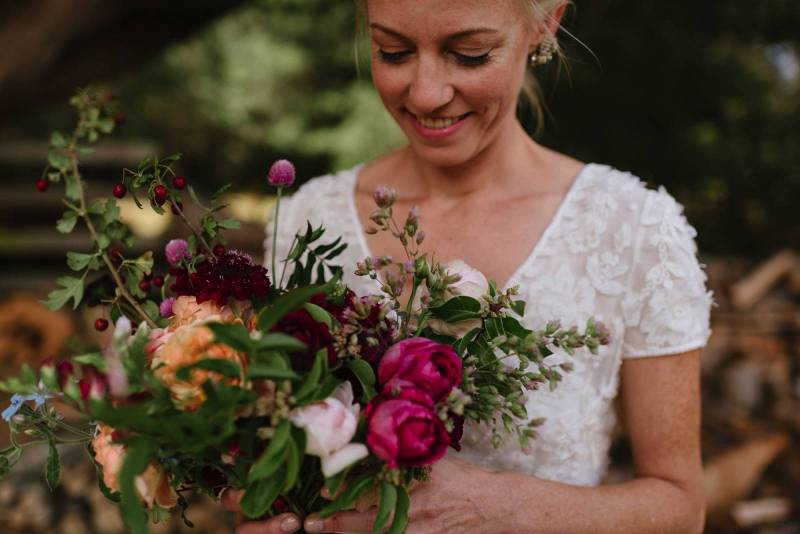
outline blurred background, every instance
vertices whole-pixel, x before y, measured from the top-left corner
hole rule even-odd
[[[703,358],[703,441],[709,511],[708,532],[800,533],[800,159],[800,5],[796,0],[629,2],[575,0],[566,25],[573,37],[562,35],[568,66],[551,66],[539,72],[549,112],[539,141],[577,158],[612,165],[639,175],[653,186],[664,185],[687,209],[718,305],[713,312],[713,335]],[[53,226],[61,211],[59,186],[41,194],[34,186],[45,165],[50,131],[71,129],[75,120],[67,100],[77,87],[97,83],[115,93],[121,126],[82,162],[91,197],[109,196],[124,167],[134,167],[143,156],[183,153],[178,169],[199,192],[208,194],[227,182],[233,185],[228,211],[245,223],[231,243],[260,257],[263,229],[272,201],[265,186],[265,174],[273,159],[288,158],[296,163],[300,182],[372,158],[402,143],[402,136],[384,110],[370,83],[368,55],[354,42],[355,14],[352,2],[323,0],[128,0],[6,0],[0,8],[0,375],[17,373],[20,363],[67,355],[98,342],[91,325],[103,310],[51,313],[38,303],[67,270],[64,252],[88,247],[87,235],[61,236]],[[7,532],[120,532],[115,506],[104,503],[80,451],[67,451],[61,489],[51,495],[42,481],[40,456],[32,455],[0,484],[0,522]],[[179,230],[169,218],[148,217],[131,205],[123,205],[123,215],[138,237],[134,250],[158,249]],[[190,516],[200,532],[228,532],[231,519],[213,506],[196,506]],[[630,453],[621,424],[612,453],[611,482],[631,476]],[[161,526],[159,532],[181,532],[178,521]],[[520,111],[524,123],[533,132],[530,114]]]

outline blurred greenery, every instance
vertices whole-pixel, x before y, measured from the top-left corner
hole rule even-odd
[[[558,76],[554,65],[542,71],[550,115],[541,142],[581,159],[609,164],[633,172],[654,185],[663,183],[686,207],[689,218],[698,229],[701,248],[706,252],[763,255],[787,246],[800,247],[800,108],[799,40],[800,6],[796,0],[757,2],[712,1],[700,3],[687,0],[622,2],[578,0],[566,26],[577,39],[563,36],[569,67]],[[357,74],[354,39],[355,15],[352,2],[323,0],[254,0],[192,39],[170,48],[145,68],[131,73],[116,85],[121,107],[130,114],[123,136],[156,140],[166,152],[184,152],[183,171],[210,188],[227,181],[242,189],[257,189],[269,163],[278,156],[294,159],[303,178],[326,173],[378,155],[404,141],[371,86],[366,55],[361,51],[361,76]],[[44,136],[50,127],[65,125],[63,113],[47,109],[15,126],[21,132]]]

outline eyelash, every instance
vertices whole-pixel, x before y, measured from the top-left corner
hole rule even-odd
[[[456,52],[451,52],[456,59],[462,66],[469,67],[477,67],[487,64],[491,58],[491,51],[477,56],[466,55]],[[390,64],[399,64],[411,53],[410,51],[390,52],[379,50],[380,59],[384,62]]]

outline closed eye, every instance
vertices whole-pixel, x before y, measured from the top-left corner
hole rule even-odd
[[[490,58],[491,50],[485,53],[477,56],[469,55],[464,54],[456,52],[452,52],[453,55],[461,65],[465,66],[472,67],[483,65],[489,62]]]
[[[412,52],[408,51],[389,52],[384,50],[379,50],[379,54],[380,58],[383,62],[390,63],[399,63],[403,61]]]

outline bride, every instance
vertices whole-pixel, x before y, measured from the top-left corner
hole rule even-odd
[[[366,255],[404,256],[401,246],[385,233],[366,235],[374,190],[382,184],[398,191],[397,211],[419,206],[426,235],[425,250],[443,261],[461,259],[504,287],[517,285],[528,304],[525,321],[536,328],[553,319],[581,327],[592,316],[609,326],[612,342],[597,355],[575,354],[574,369],[554,392],[532,391],[526,403],[529,416],[546,418],[530,450],[522,451],[513,436],[495,449],[485,428],[466,428],[461,454],[452,453],[435,467],[431,481],[415,489],[408,533],[459,532],[702,532],[704,517],[699,431],[699,355],[708,338],[711,297],[696,257],[695,233],[682,214],[682,207],[663,189],[649,191],[638,178],[601,164],[585,164],[537,144],[525,133],[515,114],[528,70],[548,61],[559,51],[556,36],[567,0],[368,0],[360,3],[371,35],[373,82],[384,104],[408,138],[407,146],[356,168],[315,179],[302,187],[281,212],[278,257],[284,257],[295,230],[310,220],[314,225],[323,221],[331,234],[341,234],[349,245],[339,264],[352,266]],[[635,475],[631,481],[602,486],[614,420],[613,400],[619,395],[633,450]],[[347,511],[326,519],[304,518],[307,532],[370,532],[375,508],[363,512]],[[243,523],[236,532],[294,532],[303,520],[286,513],[268,521]],[[345,282],[356,291],[376,293],[377,285],[345,268]],[[229,491],[222,501],[233,510],[239,495]]]

